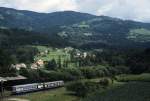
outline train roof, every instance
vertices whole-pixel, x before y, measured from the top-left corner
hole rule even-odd
[[[43,83],[51,83],[60,82],[64,82],[62,79],[61,81],[58,81],[46,82]]]
[[[15,87],[19,87],[28,86],[41,84],[43,83],[31,83],[33,84],[28,84],[20,85],[12,86]],[[58,81],[48,82],[42,82],[45,83],[50,83],[61,82],[65,82],[62,80]]]
[[[4,78],[2,77],[0,77],[0,78],[0,82],[8,81]]]
[[[38,85],[40,83],[31,83],[33,84],[28,84],[20,85],[12,86],[14,87],[18,87],[29,86],[34,85]]]

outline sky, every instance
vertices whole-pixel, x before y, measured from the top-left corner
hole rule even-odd
[[[81,12],[88,13],[96,15],[103,15],[108,16],[115,17],[123,19],[127,19],[139,21],[146,22],[150,22],[150,0],[0,0],[0,7],[4,7],[13,8],[21,10],[28,10],[32,11],[49,13],[57,11],[68,11],[68,10]]]

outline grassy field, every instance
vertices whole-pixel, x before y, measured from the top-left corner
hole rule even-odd
[[[61,58],[62,63],[64,60],[70,60],[70,54],[67,53],[63,50],[65,49],[56,49],[44,46],[32,46],[35,47],[42,53],[46,51],[49,51],[48,54],[35,56],[35,60],[43,59],[41,60],[45,61],[49,61],[53,59],[55,59],[57,62],[60,56]]]
[[[103,91],[103,92],[100,90],[84,99],[82,100],[85,101],[150,101],[150,74],[146,73],[138,75],[127,75],[127,74],[116,76],[117,80],[114,84],[109,86],[107,90]]]
[[[80,98],[72,95],[72,93],[67,91],[66,90],[64,87],[55,89],[48,90],[46,91],[42,91],[33,93],[29,93],[22,95],[12,97],[14,98],[25,99],[31,101],[83,101],[81,100],[86,101],[150,101],[150,84],[149,80],[150,78],[150,74],[148,74],[144,73],[146,74],[136,75],[120,75],[116,77],[118,80],[119,81],[114,81],[114,83],[108,86],[106,90],[98,90],[96,93],[90,94],[87,98],[83,99]],[[86,80],[94,82],[98,82],[102,79],[100,78],[96,78],[98,79],[84,79],[86,82]]]
[[[109,89],[103,92],[98,91],[98,92],[83,100],[84,101],[150,101],[150,82],[129,82],[127,83],[123,84],[125,85],[121,85],[118,87],[114,87],[116,88]]]
[[[139,29],[134,29],[129,32],[131,33],[129,33],[127,38],[135,41],[146,42],[148,42],[150,39],[150,30],[144,29],[145,28],[141,28]]]
[[[23,95],[15,96],[14,97],[14,98],[25,99],[26,99],[30,101],[78,101],[78,99],[80,99],[75,96],[71,95],[71,92],[66,91],[64,87],[62,88],[54,89],[46,91],[42,91],[33,93],[28,93]]]
[[[63,88],[49,89],[51,90],[42,91],[31,93],[29,93],[21,95],[11,97],[11,98],[20,99],[32,101],[78,101],[81,99],[78,97],[73,95],[72,92],[67,91],[65,88],[66,87],[61,87]],[[99,82],[100,78],[96,78],[98,79],[83,79],[86,81]],[[6,100],[4,101],[8,101],[10,100]]]
[[[117,81],[124,82],[133,81],[137,81],[150,82],[150,74],[148,73],[143,73],[145,74],[135,75],[127,75],[125,74],[117,76],[116,75]]]

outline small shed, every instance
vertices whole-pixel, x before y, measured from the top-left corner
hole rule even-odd
[[[3,86],[4,82],[8,81],[4,78],[2,77],[0,77],[0,88],[1,98],[3,96],[4,88]]]
[[[6,82],[7,80],[2,77],[0,77],[0,82]]]
[[[0,82],[3,86],[4,88],[9,89],[11,88],[11,86],[22,84],[26,83],[27,82],[27,78],[23,76],[19,75],[15,77],[0,77]]]
[[[16,80],[14,81],[19,80],[23,80],[28,79],[26,77],[19,75],[15,77],[5,77],[4,79],[7,81],[13,81]]]

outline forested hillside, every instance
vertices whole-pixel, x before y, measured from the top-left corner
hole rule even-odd
[[[59,40],[57,38],[66,40],[66,41],[71,44],[68,44],[75,47],[86,49],[95,48],[118,48],[116,47],[125,48],[144,48],[149,46],[150,38],[150,24],[148,23],[144,23],[127,20],[117,19],[119,18],[114,18],[106,16],[97,16],[84,13],[82,13],[71,11],[60,12],[48,13],[39,13],[28,11],[24,11],[7,8],[2,8],[1,6],[0,11],[0,27],[4,29],[15,28],[19,29],[23,29],[27,31],[31,31],[35,33],[36,34],[40,33],[41,37],[39,40],[42,40],[43,38],[47,38],[46,36],[49,35],[49,38],[50,39],[46,39],[46,40],[51,40],[51,43],[55,44],[55,40]],[[50,42],[48,41],[46,43],[45,39],[44,39],[44,44],[46,44]],[[36,37],[32,37],[34,41]],[[32,42],[35,43],[37,42]]]
[[[125,47],[142,47],[142,46],[144,47],[149,44],[150,40],[149,37],[150,39],[149,33],[150,35],[150,24],[124,20],[103,16],[101,16],[90,20],[81,22],[76,24],[74,24],[71,26],[66,26],[62,27],[63,31],[59,33],[58,34],[71,42],[84,48],[89,48],[116,47],[122,48]]]
[[[76,12],[70,11],[61,12],[47,13],[40,13],[28,11],[21,11],[13,9],[6,8],[0,7],[0,27],[15,28],[24,29],[39,32],[46,32],[50,34],[54,33],[55,32],[59,31],[59,26],[68,25],[75,24],[73,23],[78,23],[82,21],[90,19],[95,17],[94,15],[90,15],[90,14]]]
[[[68,42],[63,39],[59,36],[55,34],[54,34],[51,36],[48,34],[39,33],[31,31],[29,31],[21,29],[11,29],[7,28],[9,29],[0,28],[0,47],[12,47],[24,45],[44,45],[56,47],[63,47],[68,45]]]

